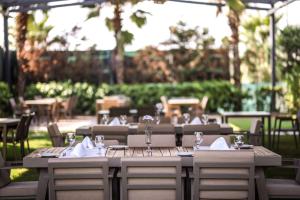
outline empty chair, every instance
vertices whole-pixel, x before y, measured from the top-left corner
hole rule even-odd
[[[244,152],[238,151],[226,152],[204,151],[202,152],[196,152],[194,155],[193,173],[194,177],[193,194],[193,199],[217,199],[215,200],[224,199],[222,200],[229,199],[246,199],[253,200],[255,199],[254,190],[254,152]]]
[[[108,166],[108,160],[105,158],[74,158],[70,159],[49,159],[48,163],[49,183],[49,195],[51,200],[105,200],[109,199],[109,193]]]
[[[175,134],[175,129],[174,125],[170,124],[152,124],[151,126],[152,134]],[[145,124],[139,124],[138,127],[137,133],[140,134],[144,134],[145,128]]]
[[[186,135],[190,135],[195,133],[193,132],[203,132],[205,134],[220,134],[220,125],[218,124],[213,124],[197,125],[188,124],[183,126],[183,134]]]
[[[166,117],[172,117],[173,115],[180,116],[181,114],[181,110],[180,106],[176,105],[170,105],[168,102],[168,100],[166,96],[161,96],[160,99],[163,105],[164,109],[163,111],[164,111]]]
[[[265,180],[266,186],[264,189],[266,190],[269,198],[282,199],[300,199],[300,161],[299,159],[295,159],[293,168],[297,169],[296,177],[293,181],[293,179],[277,179],[269,178]],[[290,168],[293,166],[289,166],[286,168]],[[261,191],[264,192],[266,191]]]
[[[149,157],[147,158],[121,158],[121,199],[124,200],[182,200],[181,171],[181,158],[175,157]]]
[[[152,135],[151,138],[151,147],[176,147],[175,135],[174,134],[172,135]],[[147,146],[145,142],[145,135],[128,135],[127,142],[128,146],[131,147],[135,148],[136,147],[145,147]]]
[[[262,141],[263,127],[263,122],[262,124],[261,120],[256,119],[252,121],[251,126],[249,132],[247,132],[247,135],[249,143],[250,144],[257,146],[262,145]]]
[[[60,108],[59,112],[64,114],[65,119],[68,115],[71,119],[73,116],[73,111],[76,106],[77,102],[77,96],[72,96],[70,97],[64,101],[60,103]]]
[[[16,182],[11,182],[9,170],[14,168],[11,166],[6,166],[1,154],[0,155],[0,199],[35,199],[37,194],[38,188],[38,182],[36,181]]]
[[[49,123],[48,128],[47,126],[49,136],[51,140],[52,146],[55,147],[63,147],[65,142],[65,135],[60,132],[56,123]]]
[[[91,128],[92,136],[93,140],[94,139],[96,135],[103,135],[106,141],[107,140],[118,140],[120,143],[125,144],[127,143],[127,138],[129,131],[129,130],[128,126],[119,126],[101,125],[96,125]]]
[[[206,96],[204,96],[201,101],[200,104],[200,108],[202,109],[203,113],[204,113],[207,106],[208,100],[209,98]]]
[[[212,144],[217,138],[222,137],[226,140],[227,144],[230,145],[230,138],[229,136],[221,135],[203,135],[203,142],[200,144],[203,146],[208,146]],[[182,147],[193,147],[195,144],[195,139],[196,139],[194,135],[183,135],[182,140]]]

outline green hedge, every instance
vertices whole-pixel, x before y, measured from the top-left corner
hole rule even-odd
[[[11,110],[9,102],[9,98],[13,97],[12,96],[12,95],[7,84],[3,82],[0,82],[0,117],[7,115],[8,115],[8,114]]]
[[[130,97],[132,101],[132,107],[140,107],[148,105],[153,105],[158,102],[160,102],[160,96],[164,95],[168,97],[180,97],[180,96],[201,98],[206,95],[209,97],[208,108],[208,112],[215,112],[220,108],[226,110],[233,110],[237,109],[236,106],[243,98],[248,98],[247,94],[242,92],[230,83],[226,81],[215,81],[193,82],[173,84],[169,83],[158,83],[136,84],[109,85],[105,84],[97,86],[86,83],[76,83],[74,84],[69,81],[65,82],[36,83],[27,87],[25,97],[28,98],[32,98],[37,95],[40,95],[44,97],[67,97],[73,95],[78,96],[77,113],[90,114],[94,113],[95,109],[95,99],[104,97],[105,95],[122,94]]]

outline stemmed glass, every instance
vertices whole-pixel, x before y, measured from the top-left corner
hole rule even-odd
[[[235,141],[235,145],[239,150],[240,148],[244,143],[243,140],[243,135],[236,135],[235,138],[234,143]]]
[[[100,154],[101,152],[101,150],[104,146],[104,142],[103,144],[104,138],[104,136],[102,135],[96,135],[95,138],[95,144],[99,151]]]
[[[151,146],[150,148],[151,143],[152,129],[151,124],[152,124],[154,120],[150,115],[145,115],[143,118],[144,123],[145,121],[145,142],[147,146],[147,150],[148,156],[152,155]]]
[[[71,147],[72,147],[75,142],[75,133],[71,132],[72,133],[68,133],[66,134],[68,143],[70,148]]]
[[[203,132],[196,132],[194,133],[195,135],[195,143],[194,150],[199,150],[200,148],[200,146],[203,141]]]
[[[202,118],[204,124],[208,124],[208,115],[204,114],[203,113]]]
[[[127,121],[127,116],[125,115],[120,115],[120,122],[122,125],[126,125]]]
[[[109,121],[109,116],[106,114],[104,114],[101,120],[101,124],[103,124],[107,125]]]
[[[190,120],[190,114],[188,113],[184,113],[183,116],[185,125],[186,124],[188,124]]]

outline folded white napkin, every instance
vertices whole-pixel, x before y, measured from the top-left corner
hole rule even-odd
[[[213,150],[229,150],[229,148],[226,141],[223,137],[221,137],[217,138],[210,146],[210,149]]]
[[[70,154],[70,156],[75,157],[82,157],[86,155],[86,150],[83,145],[82,143],[78,143],[74,148]]]
[[[94,147],[94,145],[88,136],[87,136],[83,139],[82,143],[83,147],[87,149],[93,149]]]
[[[190,123],[190,124],[197,125],[198,124],[202,124],[202,122],[199,117],[195,117]]]
[[[116,117],[112,118],[114,119],[108,124],[111,125],[121,125],[120,120]]]

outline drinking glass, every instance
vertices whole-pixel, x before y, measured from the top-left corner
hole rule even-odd
[[[202,118],[204,124],[208,124],[208,115],[204,114],[203,113]]]
[[[127,121],[127,116],[125,115],[120,115],[120,122],[122,125],[126,125]]]
[[[203,142],[203,132],[196,132],[194,133],[195,137],[195,143],[194,150],[199,150],[202,142]]]
[[[184,113],[183,116],[185,125],[186,124],[188,124],[190,120],[190,114],[188,113]]]
[[[144,123],[145,121],[145,142],[147,146],[147,150],[148,156],[152,155],[151,146],[150,148],[151,142],[152,129],[151,124],[152,124],[154,120],[152,116],[148,115],[146,115],[143,118]]]
[[[107,125],[109,121],[109,116],[106,114],[104,114],[101,121],[101,124],[103,124]]]
[[[156,119],[154,119],[156,124],[160,124],[160,119],[161,121],[160,116],[161,115],[156,114],[154,118]]]
[[[75,133],[71,133],[73,132],[65,134],[67,135],[67,140],[70,148],[75,142]]]
[[[239,150],[240,148],[244,143],[243,140],[243,135],[236,135],[235,138],[234,143],[235,141],[235,145]]]

